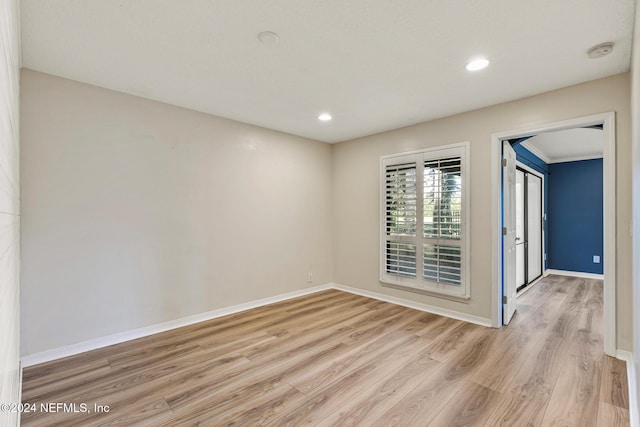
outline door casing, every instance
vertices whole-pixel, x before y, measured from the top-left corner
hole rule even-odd
[[[541,133],[597,125],[603,125],[604,144],[603,149],[603,205],[604,225],[603,229],[604,245],[603,269],[604,273],[604,302],[603,309],[604,331],[604,350],[607,355],[615,357],[617,352],[616,337],[616,249],[616,156],[615,111],[599,114],[543,124],[526,128],[500,132],[491,135],[492,217],[492,299],[492,326],[502,327],[503,295],[502,232],[501,218],[502,210],[502,184],[501,180],[502,158],[502,141]]]

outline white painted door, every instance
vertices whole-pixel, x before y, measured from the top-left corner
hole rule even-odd
[[[503,324],[508,325],[516,310],[516,294],[517,290],[516,281],[516,156],[515,152],[508,141],[503,141],[503,242],[504,259],[503,266],[503,294],[506,298],[503,302]]]

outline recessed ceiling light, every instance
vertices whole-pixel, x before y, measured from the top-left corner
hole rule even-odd
[[[476,71],[481,70],[485,68],[489,65],[489,61],[485,58],[478,58],[473,60],[472,60],[466,65],[466,69],[469,71]]]
[[[319,115],[318,118],[321,121],[329,121],[333,118],[332,117],[329,113],[323,113]]]
[[[258,38],[262,44],[269,46],[274,46],[278,43],[280,38],[278,34],[274,32],[270,31],[263,31],[258,34]]]

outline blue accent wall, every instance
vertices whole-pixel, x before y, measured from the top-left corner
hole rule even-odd
[[[589,273],[603,274],[603,163],[602,159],[550,164],[548,179],[548,231],[547,235],[548,247],[548,268]],[[601,256],[600,264],[593,264],[593,255]]]
[[[535,170],[544,175],[548,174],[549,170],[549,166],[541,159],[526,149],[526,148],[519,144],[513,146],[514,151],[516,152],[517,160],[521,163]]]

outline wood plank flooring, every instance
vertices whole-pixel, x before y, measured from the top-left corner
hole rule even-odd
[[[509,327],[491,329],[334,290],[327,291],[263,307],[25,369],[23,375],[23,402],[37,405],[38,411],[21,415],[23,426],[91,426],[95,425],[208,426],[499,426],[629,426],[626,363],[604,355],[602,339],[602,281],[548,276],[518,299],[518,311]],[[41,411],[40,403],[76,404],[76,413],[57,407],[57,413]],[[110,407],[108,412],[94,411],[94,404]]]

